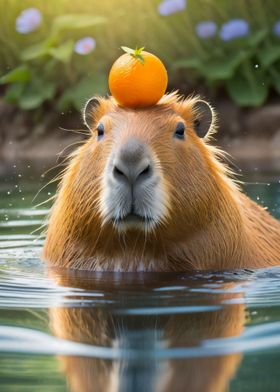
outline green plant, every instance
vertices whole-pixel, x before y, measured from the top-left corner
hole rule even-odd
[[[20,108],[28,110],[38,108],[46,101],[54,99],[58,94],[57,109],[66,109],[66,104],[80,109],[81,101],[83,97],[90,93],[89,88],[93,86],[96,93],[104,93],[106,90],[105,78],[99,78],[99,81],[95,84],[96,78],[90,75],[85,78],[79,78],[78,72],[72,72],[71,66],[72,58],[74,54],[74,40],[70,38],[65,38],[65,33],[70,30],[72,31],[98,26],[106,23],[106,18],[81,14],[68,14],[55,17],[53,20],[48,37],[36,43],[25,48],[21,53],[19,57],[21,64],[0,78],[0,83],[4,84],[8,84],[5,94],[5,99],[9,102],[17,103]],[[57,73],[56,69],[62,66],[66,74],[58,80],[56,78]],[[75,89],[70,87],[75,84]],[[63,87],[68,84],[68,89]]]
[[[280,18],[279,1],[245,0],[182,0],[175,2],[169,0],[111,0],[84,2],[70,2],[66,0],[50,0],[44,3],[39,0],[8,1],[0,0],[0,81],[5,100],[16,104],[24,110],[36,109],[48,102],[57,110],[64,111],[72,107],[79,109],[91,95],[107,93],[107,74],[113,62],[118,56],[122,45],[133,47],[144,46],[163,60],[169,72],[170,88],[177,88],[186,83],[193,86],[203,83],[213,90],[223,88],[236,103],[243,106],[255,106],[262,105],[272,89],[280,95],[280,28],[276,23]],[[25,26],[20,25],[21,33],[16,31],[15,24],[21,12],[31,6],[40,10],[42,20],[36,31],[26,34]],[[90,53],[84,56],[76,50],[77,41],[87,37],[93,37],[97,46]]]

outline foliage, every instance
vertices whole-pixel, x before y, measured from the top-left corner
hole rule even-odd
[[[132,47],[143,46],[160,57],[168,67],[171,88],[180,88],[184,83],[195,88],[195,84],[206,83],[211,90],[223,88],[236,103],[242,106],[258,106],[264,103],[271,89],[280,95],[280,10],[278,0],[246,0],[162,0],[111,0],[83,2],[70,2],[66,0],[51,0],[44,2],[37,0],[10,1],[0,0],[0,82],[3,86],[5,100],[16,104],[24,110],[36,109],[48,102],[58,110],[65,111],[73,107],[79,110],[86,100],[94,94],[105,94],[107,90],[107,74],[112,63],[121,53],[120,46],[125,45]]]

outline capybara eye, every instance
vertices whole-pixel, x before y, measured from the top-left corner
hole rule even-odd
[[[105,130],[104,131],[104,126],[101,122],[100,125],[99,123],[96,129],[97,129],[97,137],[99,141],[102,137],[103,138]]]
[[[177,122],[176,128],[174,133],[174,137],[178,138],[179,139],[184,139],[185,127],[185,126],[183,122],[179,122],[178,124]]]

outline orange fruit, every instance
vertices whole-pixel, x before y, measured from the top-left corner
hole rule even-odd
[[[143,48],[133,50],[126,47],[121,47],[126,53],[121,56],[116,60],[111,69],[109,75],[109,88],[112,95],[121,106],[136,108],[150,106],[156,104],[164,94],[166,90],[168,79],[167,72],[164,65],[158,57],[148,52],[144,51]]]

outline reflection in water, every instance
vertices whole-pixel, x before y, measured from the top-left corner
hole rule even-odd
[[[59,285],[90,290],[102,290],[110,288],[112,296],[116,296],[121,307],[112,309],[83,307],[71,308],[53,308],[49,311],[52,331],[57,337],[71,341],[106,347],[116,347],[139,354],[135,356],[112,361],[103,359],[66,356],[60,358],[71,390],[75,392],[102,391],[186,391],[225,391],[241,360],[241,354],[235,354],[204,357],[192,357],[169,360],[158,360],[155,354],[161,348],[199,347],[205,340],[238,336],[243,330],[245,319],[244,304],[220,305],[229,300],[239,300],[242,294],[234,291],[235,283],[219,284],[219,294],[199,293],[195,306],[191,307],[187,313],[181,313],[182,307],[175,307],[167,314],[163,311],[166,307],[144,306],[135,312],[133,296],[136,290],[143,288],[143,302],[145,303],[145,292],[156,289],[159,284],[159,279],[151,276],[147,279],[125,282],[124,276],[120,279],[97,279],[93,273],[92,282],[88,275],[86,280],[77,277],[74,272],[67,276],[50,273]],[[172,280],[170,279],[164,293],[166,297],[165,304],[170,311],[168,304],[172,302]],[[201,279],[197,282],[191,279],[183,284],[194,290],[202,284]],[[120,293],[124,288],[124,294],[120,297]],[[202,312],[200,304],[204,305]]]

